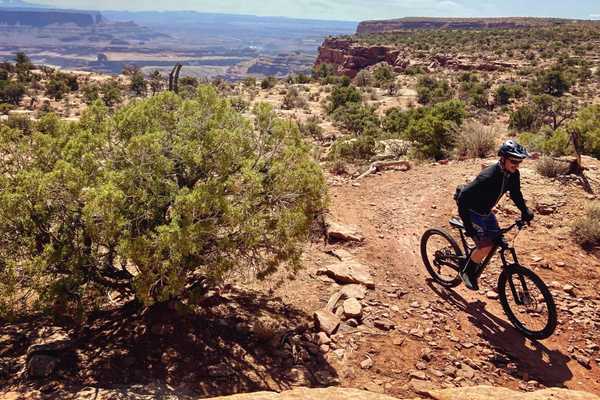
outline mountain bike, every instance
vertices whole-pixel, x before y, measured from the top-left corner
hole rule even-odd
[[[545,283],[536,274],[519,263],[515,249],[505,241],[504,235],[515,227],[521,230],[527,224],[521,220],[517,220],[514,224],[500,230],[492,251],[484,260],[478,272],[478,276],[488,264],[498,249],[502,263],[502,271],[499,276],[497,286],[497,291],[500,302],[505,313],[513,326],[529,338],[539,340],[547,338],[553,334],[557,323],[557,312],[553,297]],[[458,286],[462,281],[458,273],[476,247],[468,243],[463,222],[458,218],[452,218],[449,222],[452,227],[458,230],[462,245],[462,249],[455,240],[445,229],[432,228],[427,230],[421,238],[421,253],[424,264],[434,281],[443,286],[449,288]],[[509,253],[512,263],[506,258]]]

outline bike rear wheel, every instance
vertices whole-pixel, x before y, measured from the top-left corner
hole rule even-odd
[[[538,340],[547,338],[553,334],[557,323],[557,313],[554,300],[549,290],[542,280],[533,272],[519,265],[511,265],[503,270],[498,281],[498,288],[499,298],[505,313],[513,325],[527,337]]]
[[[445,287],[453,287],[457,286],[462,282],[458,274],[461,267],[461,261],[464,257],[461,249],[451,235],[444,230],[433,228],[427,230],[423,235],[421,239],[421,253],[424,264],[434,281]]]

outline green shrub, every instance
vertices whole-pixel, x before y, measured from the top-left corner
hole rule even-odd
[[[419,119],[412,121],[405,133],[407,138],[415,143],[415,149],[419,157],[426,158],[432,158],[437,160],[447,158],[454,145],[456,136],[456,124],[442,119],[438,116],[430,113]]]
[[[348,161],[369,159],[375,155],[375,145],[376,143],[375,138],[369,135],[365,135],[350,139],[338,139],[333,145],[330,152],[330,159],[335,160],[343,159]]]
[[[297,74],[288,76],[287,82],[291,84],[306,84],[311,82],[311,78],[308,76],[304,74],[300,73]]]
[[[561,69],[551,69],[541,73],[531,84],[531,91],[535,94],[546,94],[554,96],[561,96],[570,89],[571,84],[572,84]]]
[[[8,127],[15,129],[27,136],[33,132],[33,127],[34,125],[32,119],[28,115],[22,114],[11,114],[5,122]]]
[[[418,75],[426,73],[421,66],[415,65],[410,65],[412,66],[408,66],[404,71],[405,74],[410,75]]]
[[[242,82],[243,86],[247,88],[255,88],[257,82],[255,77],[247,76],[249,77],[244,78]]]
[[[447,81],[443,80],[438,80],[429,76],[422,76],[418,81],[416,89],[417,93],[418,102],[425,105],[432,104],[448,100],[452,97],[453,93]]]
[[[139,69],[131,75],[129,88],[136,96],[140,96],[145,95],[147,90],[146,85],[147,87],[147,81],[146,81],[143,73]]]
[[[250,105],[250,103],[242,98],[241,96],[236,96],[229,98],[229,100],[232,108],[238,112],[242,113],[248,110]]]
[[[595,201],[588,206],[584,215],[576,220],[573,225],[573,234],[576,242],[581,246],[588,249],[596,247],[600,245],[600,223],[597,222],[600,221],[600,202]]]
[[[348,103],[347,105],[337,108],[332,115],[332,119],[340,126],[352,133],[356,135],[361,135],[367,132],[372,132],[378,130],[381,122],[375,112],[375,108],[371,106],[366,106],[360,103]]]
[[[496,89],[495,94],[495,100],[496,104],[501,106],[509,104],[513,95],[512,91],[511,91],[507,85],[501,85]]]
[[[10,111],[15,109],[16,107],[15,105],[6,103],[0,103],[0,114],[7,115],[8,115]]]
[[[264,89],[269,89],[273,88],[277,84],[277,80],[275,77],[271,76],[268,76],[262,80],[261,83],[261,88]]]
[[[539,116],[536,109],[529,105],[525,105],[518,108],[513,112],[511,112],[509,120],[509,128],[519,131],[528,131],[533,130],[539,128],[540,124]]]
[[[536,171],[541,175],[546,177],[553,178],[558,177],[556,176],[567,174],[569,171],[569,164],[565,162],[557,160],[551,157],[543,156],[536,164]]]
[[[535,151],[555,156],[562,156],[571,153],[570,145],[569,143],[570,139],[566,131],[562,129],[553,132],[551,129],[543,129],[537,133],[526,132],[519,135],[519,141],[530,151]]]
[[[466,114],[465,110],[465,106],[463,102],[458,100],[452,100],[443,102],[437,104],[430,109],[432,113],[439,116],[442,120],[446,120],[454,123],[460,126],[463,122],[465,118]]]
[[[596,158],[600,158],[600,105],[593,105],[583,109],[577,114],[576,118],[567,125],[565,129],[568,133],[569,136],[577,135],[581,153],[584,154],[590,155]]]
[[[25,87],[22,83],[18,82],[6,81],[0,81],[0,102],[9,104],[18,105],[21,100],[27,91]]]
[[[101,97],[103,101],[108,107],[112,107],[116,105],[121,102],[122,96],[122,91],[118,81],[112,79],[101,83],[100,89]]]
[[[298,125],[300,132],[303,136],[307,136],[319,141],[323,139],[323,128],[319,125],[320,119],[315,116],[311,116],[303,123],[298,123]]]
[[[47,83],[46,90],[46,95],[55,99],[56,100],[61,100],[65,94],[69,92],[69,88],[63,80],[56,79],[52,79]]]
[[[359,87],[367,87],[372,85],[373,83],[373,77],[371,73],[367,70],[365,69],[361,69],[357,74],[354,79],[355,84]]]
[[[338,85],[333,88],[333,89],[328,99],[328,106],[327,108],[329,113],[332,113],[339,108],[347,105],[350,103],[359,103],[363,100],[359,90],[355,87],[351,85],[346,86]]]
[[[385,111],[385,115],[382,120],[382,124],[383,130],[391,134],[396,136],[401,134],[405,131],[408,126],[414,115],[413,111],[404,111],[399,108],[391,108]]]
[[[253,122],[243,118],[210,86],[200,86],[193,100],[185,100],[171,92],[164,92],[150,98],[134,102],[112,114],[99,100],[85,111],[78,122],[44,123],[44,131],[25,136],[14,129],[0,128],[0,158],[4,161],[0,181],[0,306],[5,313],[12,308],[12,294],[34,293],[41,308],[67,303],[82,306],[100,294],[111,292],[149,304],[184,297],[186,285],[198,274],[217,280],[233,270],[264,276],[284,265],[293,269],[300,266],[300,253],[314,217],[323,210],[326,187],[320,167],[312,158],[310,146],[304,143],[295,124],[276,117],[268,105],[258,104]],[[21,157],[8,157],[17,150]]]
[[[375,84],[379,87],[384,87],[388,83],[394,80],[395,75],[393,70],[391,66],[387,63],[383,62],[378,64],[373,70],[373,77]]]
[[[493,126],[486,126],[478,122],[473,121],[469,121],[462,126],[457,136],[455,150],[458,157],[477,158],[484,158],[494,151],[496,146],[496,140],[498,137],[498,130]]]
[[[337,67],[335,64],[324,63],[318,65],[313,68],[312,74],[313,78],[320,80],[325,80],[330,77],[336,77]]]

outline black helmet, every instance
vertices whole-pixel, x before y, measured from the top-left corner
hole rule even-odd
[[[506,140],[501,146],[498,152],[499,157],[500,156],[512,158],[523,159],[527,158],[530,155],[524,147],[513,140]]]

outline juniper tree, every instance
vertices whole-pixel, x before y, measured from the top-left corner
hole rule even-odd
[[[197,275],[220,279],[232,271],[250,271],[264,277],[283,265],[296,269],[299,265],[302,244],[315,217],[324,207],[325,186],[320,167],[311,157],[309,147],[302,140],[295,123],[277,118],[267,104],[256,105],[254,122],[245,119],[209,86],[200,86],[194,99],[186,100],[169,91],[128,105],[112,114],[99,99],[85,111],[78,122],[64,122],[51,113],[40,119],[30,134],[5,126],[0,127],[0,248],[0,311],[11,312],[23,295],[33,294],[39,305],[62,309],[84,310],[101,296],[109,294],[138,299],[148,304],[182,296]]]

